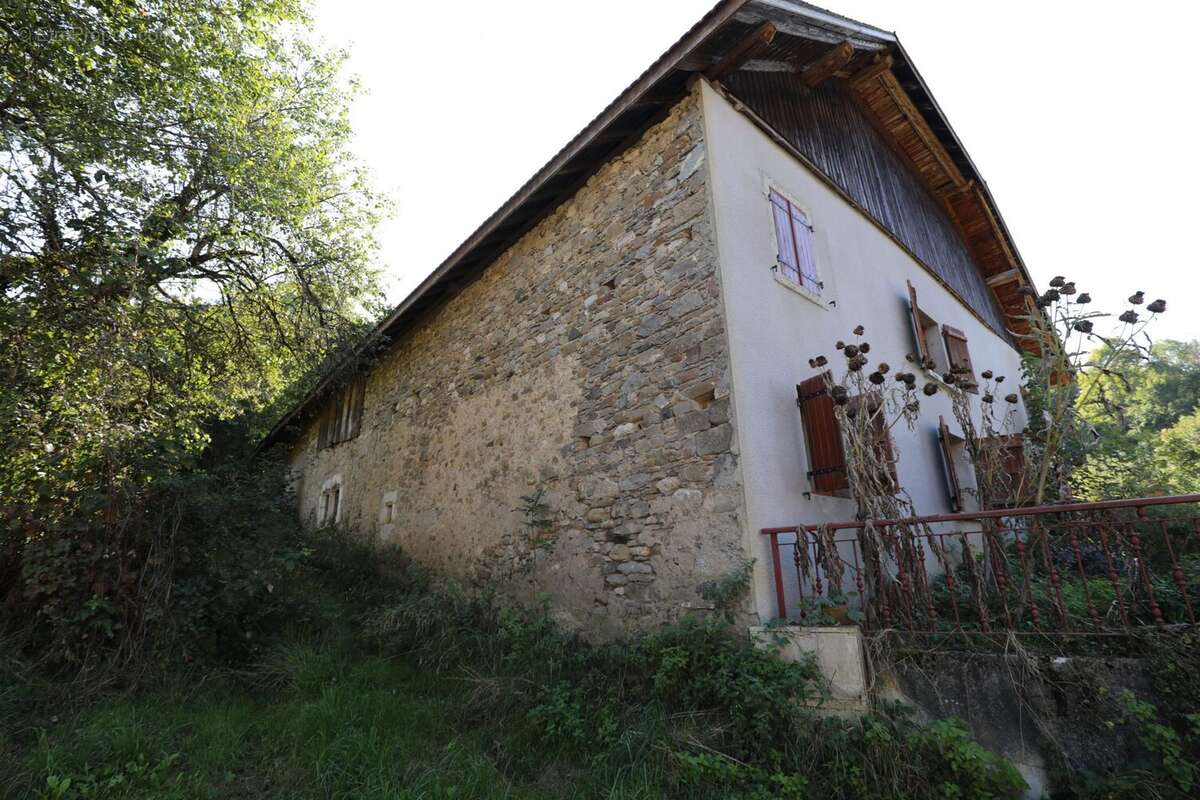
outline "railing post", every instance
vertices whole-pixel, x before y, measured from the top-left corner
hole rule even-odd
[[[779,548],[778,533],[772,532],[770,536],[770,542],[777,603],[778,618],[787,620],[786,601]]]

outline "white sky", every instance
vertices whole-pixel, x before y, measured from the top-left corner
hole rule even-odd
[[[1153,330],[1154,338],[1200,338],[1200,273],[1197,247],[1200,178],[1193,56],[1170,31],[1194,31],[1200,21],[1200,4],[1147,0],[1132,6],[1095,2],[918,0],[828,0],[820,5],[898,34],[992,191],[1039,288],[1061,272],[1092,293],[1098,308],[1117,309],[1134,288],[1168,300],[1168,311]],[[350,49],[349,69],[366,89],[352,111],[356,150],[369,167],[377,186],[393,196],[398,213],[380,232],[389,301],[398,302],[578,131],[711,7],[716,0],[459,0],[455,3],[316,0],[316,28],[329,44]]]

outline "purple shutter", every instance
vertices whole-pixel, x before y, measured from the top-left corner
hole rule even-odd
[[[770,196],[777,240],[778,260],[778,267],[783,277],[795,283],[800,283],[800,266],[797,260],[797,253],[790,213],[790,203],[779,194],[772,189]]]

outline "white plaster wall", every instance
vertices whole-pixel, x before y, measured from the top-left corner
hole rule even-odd
[[[906,280],[916,287],[921,308],[939,322],[965,331],[976,375],[988,368],[1007,377],[1004,389],[1017,390],[1020,355],[1004,340],[989,329],[904,250],[798,160],[774,142],[707,83],[702,90],[715,228],[731,361],[736,430],[745,495],[747,547],[755,558],[755,603],[762,620],[777,616],[769,546],[761,528],[853,519],[855,508],[851,500],[811,495],[800,415],[795,402],[795,385],[818,372],[807,364],[810,357],[824,353],[837,371],[845,364],[833,345],[839,339],[851,341],[854,326],[864,324],[873,362],[886,361],[895,369],[914,369],[904,358],[913,350],[908,313]],[[899,424],[893,431],[901,483],[910,491],[920,514],[946,513],[950,510],[934,433],[940,413],[958,434],[947,396],[922,399],[921,422],[913,432]],[[825,289],[818,303],[776,280],[770,268],[776,259],[772,218],[767,197],[768,180],[808,211],[815,230],[815,252]]]

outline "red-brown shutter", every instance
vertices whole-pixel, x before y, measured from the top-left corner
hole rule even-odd
[[[959,512],[963,510],[962,493],[954,458],[951,448],[951,433],[943,418],[939,415],[937,437],[942,460],[949,498],[952,512]]]
[[[951,369],[959,383],[969,390],[977,390],[977,384],[975,377],[965,334],[960,330],[947,325],[943,325],[943,336]]]
[[[924,337],[924,330],[921,319],[921,315],[917,301],[916,291],[914,286],[908,281],[908,287],[910,319],[915,350],[915,354],[920,364],[924,365],[929,359],[928,347]]]
[[[797,386],[797,401],[801,414],[809,463],[809,476],[814,492],[820,494],[833,494],[848,487],[848,479],[840,428],[834,414],[834,402],[828,390],[827,379],[829,372],[806,380]]]

